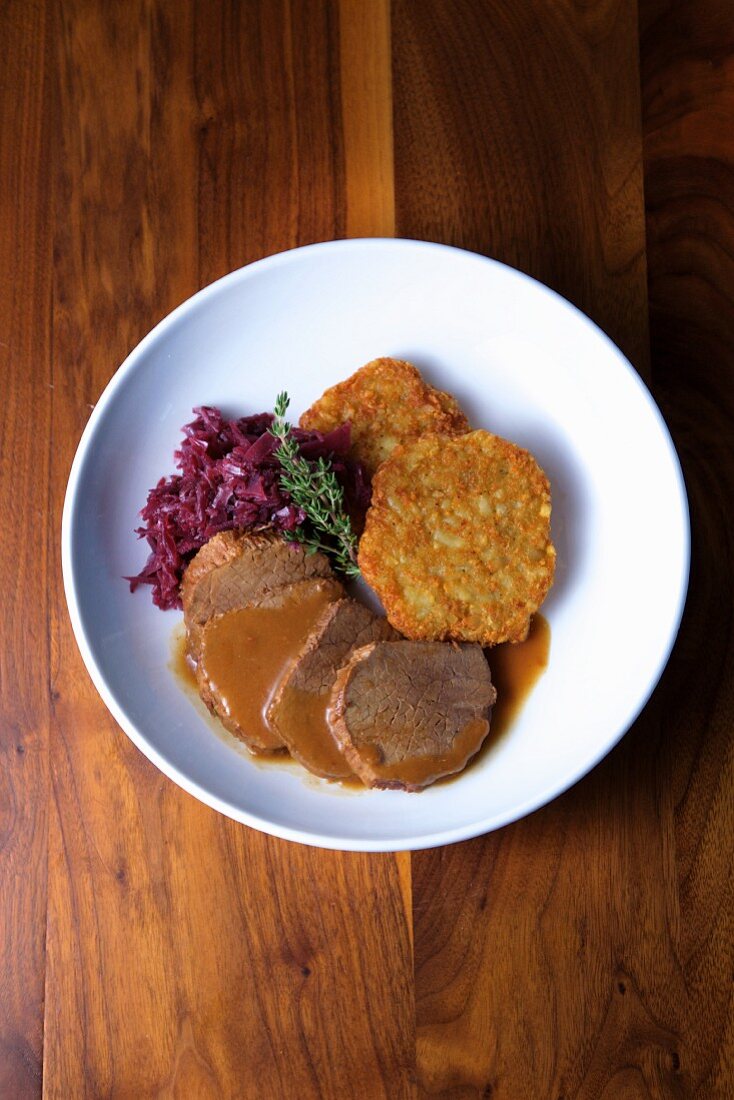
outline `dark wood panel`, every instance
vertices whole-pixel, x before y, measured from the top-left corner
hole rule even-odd
[[[54,685],[53,806],[49,856],[49,907],[45,1090],[48,1096],[344,1097],[360,1081],[360,1095],[393,1099],[410,1095],[414,1037],[410,927],[405,901],[410,862],[405,857],[343,855],[286,844],[238,826],[197,803],[167,781],[135,750],[105,712],[81,667],[64,610],[55,554],[53,612]],[[61,128],[56,229],[53,517],[58,524],[66,473],[90,404],[127,351],[155,320],[204,282],[266,252],[341,233],[345,222],[337,27],[332,5],[272,4],[91,4],[65,3],[57,37]]]
[[[4,587],[0,637],[0,1097],[40,1096],[43,1035],[49,708],[47,614],[48,471],[54,455],[50,429],[51,370],[51,194],[47,153],[53,123],[46,13],[43,5],[17,1],[0,6],[0,39],[3,55],[0,73],[0,376],[3,385],[0,412],[0,571]]]
[[[734,887],[730,868],[734,860],[734,523],[731,516],[734,497],[734,88],[734,8],[724,0],[685,0],[674,4],[642,0],[640,16],[650,313],[654,393],[671,427],[682,461],[689,495],[693,541],[690,591],[682,630],[663,686],[666,702],[666,746],[660,760],[661,777],[674,799],[671,858],[678,887],[678,911],[673,933],[681,985],[679,1067],[685,1096],[721,1100],[734,1096]]]
[[[679,1095],[680,977],[670,930],[676,921],[677,899],[670,849],[673,821],[672,796],[657,776],[657,757],[664,740],[663,709],[653,705],[619,751],[577,788],[545,810],[495,835],[451,849],[418,854],[413,859],[418,1073],[423,1095],[453,1097]],[[435,238],[486,252],[538,276],[578,304],[605,328],[642,369],[647,365],[643,201],[635,4],[493,4],[429,2],[420,9],[398,0],[393,9],[396,204],[398,233]]]
[[[489,5],[481,0],[393,1],[393,65],[397,233],[466,247],[503,260],[547,283],[588,313],[621,347],[639,369],[646,369],[648,351],[640,155],[640,130],[636,10],[633,0],[550,3],[545,0],[497,0]]]

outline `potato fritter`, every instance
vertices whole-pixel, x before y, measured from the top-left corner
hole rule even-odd
[[[301,417],[299,423],[301,428],[326,432],[347,421],[351,422],[352,453],[371,476],[398,444],[414,439],[427,432],[435,432],[453,435],[469,431],[469,424],[455,399],[449,394],[436,389],[425,382],[417,368],[408,362],[389,358],[379,358],[367,364],[346,380],[327,390]]]
[[[382,600],[389,622],[409,639],[477,641],[484,645],[523,641],[527,635],[531,617],[545,598],[554,578],[555,550],[550,538],[551,497],[548,479],[528,451],[483,430],[458,436],[427,435],[397,448],[377,473],[358,556],[361,573]]]

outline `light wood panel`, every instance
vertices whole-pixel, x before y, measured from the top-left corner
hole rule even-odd
[[[205,284],[242,264],[297,245],[344,236],[346,221],[344,152],[340,104],[339,27],[337,5],[319,0],[259,0],[247,3],[202,0],[196,5],[193,38],[189,45],[198,112],[193,123],[197,129],[198,174],[193,186],[198,196],[200,283]]]
[[[50,426],[51,384],[51,327],[52,213],[49,168],[45,152],[54,127],[45,6],[11,2],[0,7],[0,38],[3,54],[0,84],[0,377],[3,386],[0,407],[0,571],[4,591],[0,630],[0,1097],[32,1097],[40,1095],[43,1034],[49,707],[47,613],[48,552],[48,474],[54,455]]]
[[[221,818],[164,780],[130,744],[106,714],[81,668],[57,587],[53,614],[54,670],[53,812],[50,840],[48,978],[44,1089],[47,1096],[346,1096],[359,1080],[361,1096],[408,1097],[413,1056],[412,959],[404,890],[407,860],[329,853],[276,841]],[[344,223],[344,167],[341,155],[336,24],[330,6],[295,4],[95,5],[65,4],[57,41],[61,90],[54,328],[56,338],[53,434],[60,442],[53,479],[54,523],[58,523],[66,471],[90,405],[130,346],[162,315],[201,284],[260,254],[340,233]]]
[[[340,0],[340,70],[342,121],[346,170],[346,237],[390,237],[395,235],[395,213],[392,112],[392,80],[389,0]]]

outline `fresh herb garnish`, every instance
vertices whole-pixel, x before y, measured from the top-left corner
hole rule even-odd
[[[280,485],[303,512],[313,528],[312,532],[300,526],[291,532],[284,532],[288,539],[302,544],[308,553],[323,552],[331,557],[336,568],[348,576],[355,577],[360,575],[357,559],[357,539],[352,529],[351,521],[344,504],[344,493],[328,461],[321,457],[313,463],[300,455],[298,445],[285,418],[290,401],[286,391],[277,396],[270,433],[281,443],[275,452],[281,465]]]

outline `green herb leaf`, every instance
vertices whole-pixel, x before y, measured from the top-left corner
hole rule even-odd
[[[308,555],[320,551],[332,557],[336,569],[354,578],[360,574],[357,558],[357,539],[352,529],[350,518],[345,509],[343,491],[329,462],[322,457],[313,463],[300,455],[297,442],[292,434],[290,425],[285,418],[290,402],[287,392],[282,392],[277,396],[274,408],[274,419],[269,432],[280,442],[276,454],[281,464],[280,486],[288,492],[295,504],[303,511],[314,530],[310,532],[300,527],[285,536],[303,545]]]

